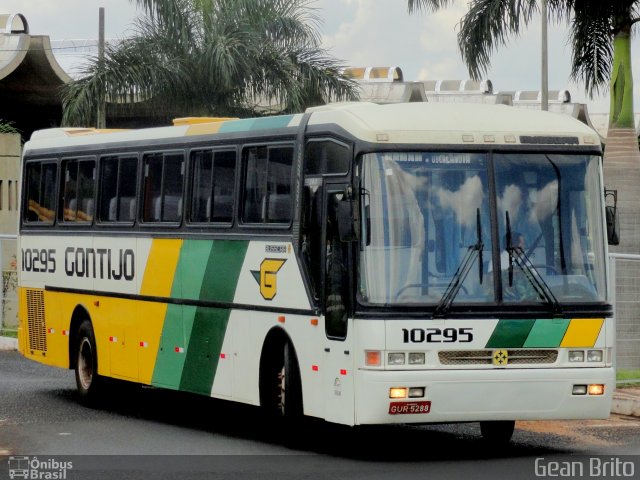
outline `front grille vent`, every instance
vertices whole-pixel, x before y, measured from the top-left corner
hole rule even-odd
[[[441,365],[492,365],[494,350],[464,350],[462,351],[442,351],[438,354]],[[558,350],[527,349],[508,349],[508,365],[513,365],[518,364],[522,365],[527,364],[531,365],[540,364],[552,364],[556,362],[558,355]]]
[[[28,329],[29,347],[31,351],[47,352],[47,343],[44,300],[44,292],[40,290],[26,290],[27,302],[27,315]]]

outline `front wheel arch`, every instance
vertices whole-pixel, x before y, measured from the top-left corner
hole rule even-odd
[[[72,315],[69,330],[69,343],[68,347],[69,357],[69,369],[73,370],[76,368],[78,341],[78,334],[80,326],[86,319],[91,323],[91,318],[86,308],[81,305],[77,305]]]
[[[259,387],[260,405],[269,416],[278,417],[289,419],[301,417],[303,413],[303,400],[301,376],[297,354],[290,338],[284,330],[276,327],[269,332],[264,341],[260,358]],[[287,401],[282,404],[283,399],[278,397],[285,392]],[[285,380],[278,385],[278,379]],[[278,390],[284,388],[284,392]]]

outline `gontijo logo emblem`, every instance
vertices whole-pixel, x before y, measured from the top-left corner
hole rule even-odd
[[[265,300],[271,300],[277,295],[277,274],[287,260],[285,259],[278,259],[266,258],[261,262],[259,271],[250,271],[260,287],[260,293]]]

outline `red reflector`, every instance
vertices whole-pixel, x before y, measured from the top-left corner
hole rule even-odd
[[[184,352],[184,348],[182,347],[175,347],[174,351],[177,353],[182,353]]]
[[[226,354],[222,353],[221,352],[220,357],[221,359],[225,359],[226,358]]]
[[[144,348],[148,347],[148,343],[146,342],[140,342],[139,345],[140,347]]]
[[[345,369],[341,369],[340,372],[341,375],[347,375],[347,370]]]
[[[318,365],[312,365],[312,370],[316,372],[320,370],[319,369]]]
[[[283,323],[285,323],[285,316],[279,316],[278,318],[278,322]]]

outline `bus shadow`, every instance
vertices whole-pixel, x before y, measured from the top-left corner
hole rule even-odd
[[[347,459],[392,462],[469,460],[526,457],[576,453],[561,436],[549,434],[517,430],[510,445],[492,445],[482,440],[478,423],[435,425],[401,425],[348,427],[308,418],[290,426],[265,418],[260,408],[188,393],[116,383],[107,396],[91,408],[112,414],[197,430],[239,439],[256,441],[267,444],[283,446],[291,450],[292,454],[306,453],[328,455]],[[80,403],[75,390],[58,390],[50,393],[65,403]]]

